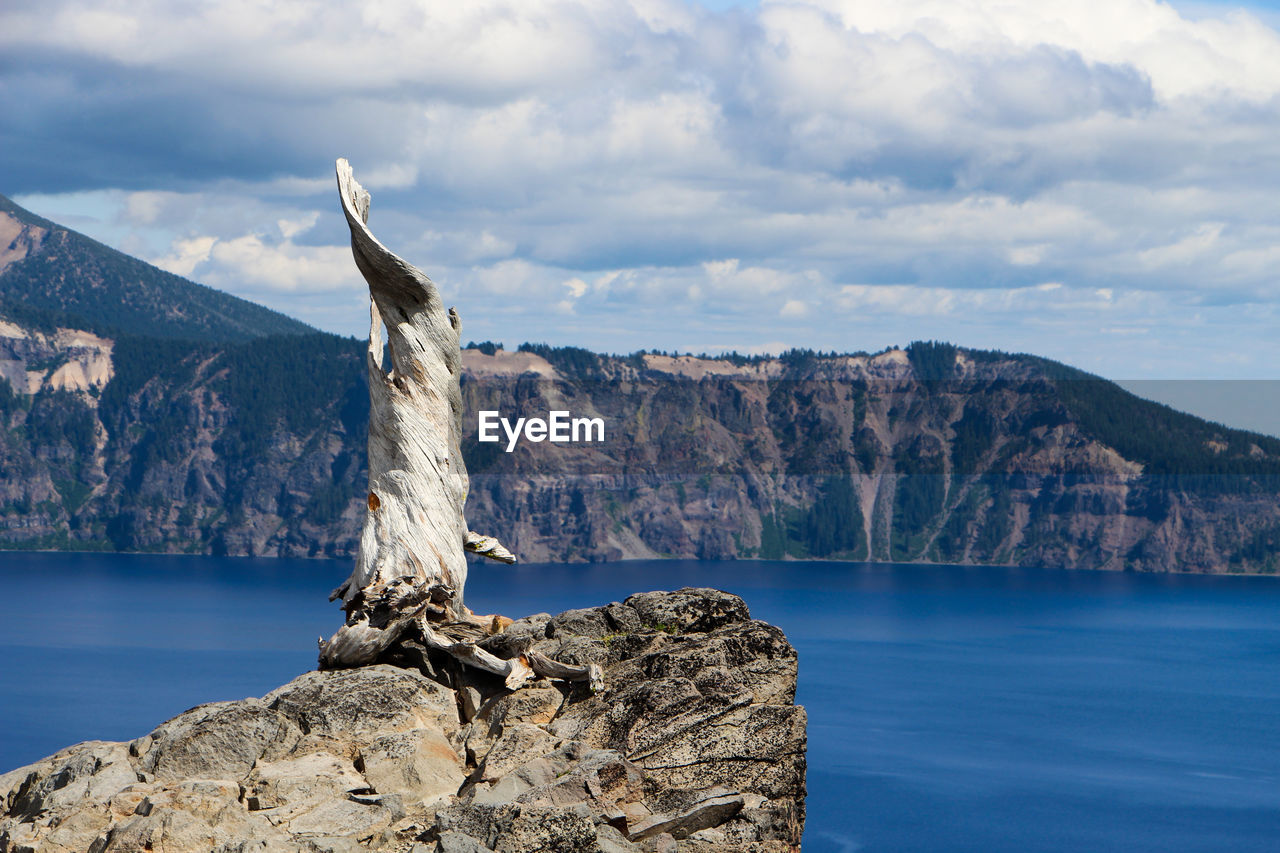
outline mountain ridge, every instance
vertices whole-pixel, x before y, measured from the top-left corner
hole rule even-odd
[[[229,342],[271,334],[316,334],[318,330],[278,312],[168,272],[37,215],[0,194],[0,314],[17,315],[29,323],[45,326],[68,325],[107,336],[131,334],[153,337]]]

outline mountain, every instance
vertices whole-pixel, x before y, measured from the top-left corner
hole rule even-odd
[[[777,357],[605,356],[574,348],[527,345],[514,353],[486,343],[464,351],[465,452],[473,480],[467,515],[473,529],[499,537],[524,560],[604,560],[640,557],[826,559],[1030,565],[1156,571],[1277,572],[1280,562],[1280,440],[1215,424],[1139,398],[1107,381],[1042,358],[918,342],[903,350],[848,354],[795,351]],[[0,304],[0,547],[349,557],[365,513],[367,403],[362,342],[314,332],[273,312],[182,281],[10,206],[0,274],[6,303]],[[481,409],[514,420],[559,410],[604,421],[605,441],[589,443],[478,442],[475,429]],[[84,320],[97,293],[136,293],[108,312],[112,320]]]
[[[1222,427],[1134,397],[1111,383],[1035,357],[917,344],[872,355],[791,353],[779,358],[720,359],[648,354],[612,358],[569,348],[470,348],[464,352],[465,451],[473,480],[468,515],[473,529],[499,536],[525,560],[599,560],[661,556],[695,558],[831,558],[1152,570],[1273,572],[1280,538],[1280,440]],[[76,331],[47,335],[0,323],[0,370],[28,384],[0,383],[0,539],[8,547],[185,551],[202,553],[346,556],[352,554],[363,515],[367,416],[361,342],[326,335],[270,337],[233,345],[123,338],[114,342]],[[476,440],[476,412],[496,409],[511,420],[562,410],[605,421],[605,442],[576,444],[520,443],[513,450]]]
[[[0,195],[0,312],[48,331],[60,325],[111,336],[132,335],[216,342],[242,341],[266,335],[314,334],[316,330],[283,314],[176,276],[33,214]]]

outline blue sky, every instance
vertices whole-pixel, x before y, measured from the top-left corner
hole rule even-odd
[[[930,0],[806,0],[752,3],[669,0],[346,0],[321,7],[295,0],[169,3],[158,0],[12,0],[0,8],[0,191],[40,213],[172,270],[344,334],[364,335],[364,288],[350,260],[332,181],[332,159],[346,155],[375,197],[371,225],[387,244],[431,274],[463,317],[465,338],[571,344],[605,350],[774,351],[791,346],[868,351],[923,338],[1046,355],[1116,379],[1277,378],[1280,310],[1280,4]]]

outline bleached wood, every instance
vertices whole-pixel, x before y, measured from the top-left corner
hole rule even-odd
[[[540,677],[560,680],[577,681],[587,681],[593,692],[603,688],[603,670],[598,664],[578,665],[565,664],[554,660],[536,651],[529,651],[524,656],[534,673]]]
[[[444,652],[469,665],[501,676],[512,689],[539,675],[599,684],[599,668],[563,665],[535,653],[504,660],[477,646],[474,641],[500,631],[512,620],[473,614],[464,604],[467,550],[507,564],[517,557],[494,538],[470,531],[463,516],[469,483],[461,451],[460,324],[456,311],[444,307],[437,289],[426,275],[384,247],[367,227],[371,197],[355,179],[348,161],[339,159],[336,166],[339,194],[351,234],[352,253],[370,291],[370,332],[366,358],[371,403],[368,445],[369,483],[366,514],[353,572],[330,596],[342,599],[347,621],[331,639],[319,641],[321,668],[351,667],[372,663],[407,633],[419,633],[427,647]],[[384,365],[384,327],[390,364]]]
[[[467,571],[464,544],[468,531],[463,514],[469,484],[461,453],[461,416],[459,322],[456,313],[446,309],[431,279],[384,247],[367,228],[370,196],[354,178],[349,163],[340,159],[336,165],[339,191],[350,232],[353,257],[371,292],[371,323],[367,362],[371,406],[368,443],[369,485],[365,523],[344,601],[371,585],[404,576],[447,585],[455,591],[454,606],[462,609]],[[385,325],[391,365],[384,370],[381,328]]]
[[[536,676],[523,655],[507,660],[503,660],[480,648],[473,643],[452,641],[437,633],[425,619],[419,619],[417,624],[426,646],[446,653],[466,664],[502,677],[507,688],[514,690],[531,680]]]

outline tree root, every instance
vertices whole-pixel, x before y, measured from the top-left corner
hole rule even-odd
[[[596,663],[583,666],[561,663],[539,653],[500,643],[487,643],[512,622],[501,615],[478,616],[463,608],[459,614],[452,603],[450,589],[439,584],[428,585],[409,576],[375,585],[347,601],[348,621],[327,641],[319,639],[319,666],[320,670],[351,668],[373,664],[402,639],[419,639],[427,649],[441,652],[470,667],[501,677],[507,689],[514,690],[536,678],[588,683],[593,693],[603,685],[603,672]],[[503,659],[484,646],[513,653]]]

